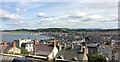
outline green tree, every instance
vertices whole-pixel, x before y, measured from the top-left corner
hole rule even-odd
[[[21,49],[21,54],[24,55],[29,54],[29,53],[25,48],[21,47],[16,46],[18,47],[17,48]]]
[[[29,54],[29,53],[26,49],[22,48],[21,49],[21,53],[24,54]]]
[[[92,62],[106,62],[106,59],[102,54],[98,53],[94,53],[96,54],[92,54],[91,57]]]

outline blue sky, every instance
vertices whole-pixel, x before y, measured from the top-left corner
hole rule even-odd
[[[32,2],[17,1],[13,2],[0,2],[0,21],[2,25],[1,29],[5,30],[6,29],[16,29],[25,28],[29,29],[46,28],[70,28],[74,29],[81,28],[87,28],[92,29],[96,28],[107,29],[111,29],[118,28],[118,9],[117,9],[118,7],[117,0],[112,0],[111,2],[107,0],[104,1],[106,2],[99,2],[95,0],[92,0],[92,2],[90,2],[87,0],[82,1],[82,0],[79,2],[56,2],[58,1],[52,2],[36,2],[38,1]]]

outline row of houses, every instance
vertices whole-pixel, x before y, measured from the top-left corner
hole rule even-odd
[[[13,44],[9,44],[5,41],[1,43],[0,46],[0,51],[1,53],[14,54],[21,54],[21,49],[17,48],[16,46],[16,42],[15,41],[11,43]]]
[[[54,59],[59,62],[65,61],[72,62],[70,61],[75,62],[79,61],[86,62],[88,61],[88,55],[87,57],[88,51],[88,49],[86,45],[84,44],[82,44],[78,42],[79,43],[71,42],[73,43],[69,42],[61,42],[57,40],[53,39],[52,38],[51,42],[43,42],[45,41],[41,42],[37,41],[36,37],[34,40],[26,39],[24,39],[14,40],[12,44],[11,45],[12,48],[8,49],[8,48],[11,46],[7,44],[7,42],[4,42],[1,44],[2,48],[5,47],[7,48],[4,48],[4,52],[16,54],[21,54],[21,52],[19,48],[16,47],[20,47],[21,49],[21,47],[25,49],[29,52],[31,52],[30,57],[31,55],[34,56],[41,56],[46,57],[47,60],[48,58],[48,61],[52,62],[53,60]]]
[[[90,54],[99,53],[105,56],[108,61],[114,61],[112,62],[118,61],[116,62],[120,61],[120,44],[118,44],[115,42],[111,42],[105,41],[107,42],[99,43],[95,43],[97,44],[91,43],[93,44],[87,44],[88,49],[89,53]]]
[[[88,55],[90,54],[99,53],[105,56],[107,60],[114,61],[118,61],[120,59],[119,55],[120,57],[120,44],[116,44],[118,43],[112,41],[112,42],[107,41],[99,43],[92,43],[86,44],[85,42],[86,40],[84,39],[80,41],[66,42],[61,42],[57,40],[53,39],[52,38],[50,42],[43,41],[39,41],[35,38],[34,40],[28,39],[21,39],[15,40],[11,43],[13,44],[9,44],[5,41],[2,43],[1,43],[0,47],[2,47],[2,51],[5,53],[9,53],[10,55],[10,53],[15,54],[21,54],[21,50],[18,48],[17,47],[23,48],[27,50],[27,51],[31,53],[28,55],[33,56],[41,56],[46,57],[46,59],[50,60],[48,61],[55,59],[57,59],[55,60],[59,62],[63,61],[66,61],[71,62],[69,61],[75,62],[79,61],[86,62],[88,61]]]

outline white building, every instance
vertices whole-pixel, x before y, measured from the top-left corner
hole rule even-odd
[[[25,43],[34,42],[30,39],[20,39],[16,40],[17,47],[18,45],[20,48],[22,43]]]
[[[30,43],[22,43],[22,45],[21,46],[29,52],[33,52],[33,42],[28,42]]]

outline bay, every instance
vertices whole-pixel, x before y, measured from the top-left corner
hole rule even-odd
[[[33,40],[35,38],[38,40],[50,39],[50,37],[48,36],[35,34],[3,34],[2,32],[1,37],[1,42],[3,40],[4,41],[11,42],[18,39],[22,39],[25,38],[25,39],[29,38]]]

